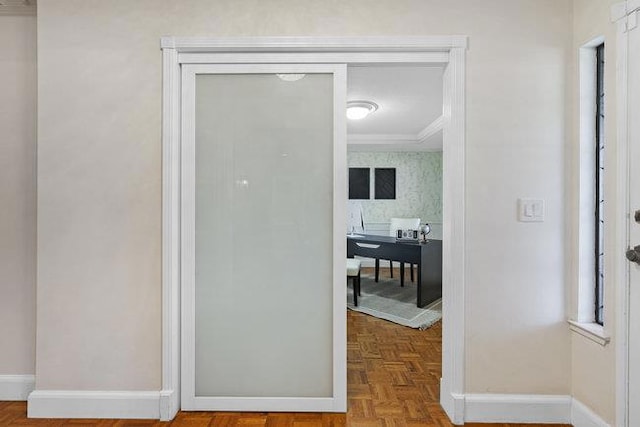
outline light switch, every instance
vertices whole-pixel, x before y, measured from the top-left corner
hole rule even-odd
[[[520,198],[518,201],[518,221],[523,222],[544,222],[544,200],[540,199],[536,199]]]

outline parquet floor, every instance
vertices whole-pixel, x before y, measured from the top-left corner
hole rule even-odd
[[[152,420],[47,420],[26,418],[26,402],[0,402],[0,426],[146,427],[157,426],[187,427],[220,427],[243,426],[290,427],[337,427],[341,426],[364,427],[453,427],[439,405],[439,380],[441,373],[441,322],[426,331],[418,331],[400,326],[362,314],[349,311],[347,316],[348,328],[348,397],[349,409],[347,414],[269,413],[180,412],[171,423],[163,423]],[[466,424],[466,426],[503,427],[548,427],[548,425],[520,424]]]

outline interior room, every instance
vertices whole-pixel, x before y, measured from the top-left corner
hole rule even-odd
[[[402,243],[396,236],[398,229],[415,230],[417,235],[404,238],[410,243],[428,240],[442,240],[442,182],[443,66],[435,64],[422,66],[392,64],[372,65],[364,64],[348,66],[347,91],[347,164],[349,168],[349,193],[347,226],[349,243],[365,236],[391,236],[393,245]],[[360,304],[355,305],[352,290],[348,290],[348,308],[409,326],[425,329],[441,317],[441,297],[435,297],[425,305],[416,303],[416,288],[417,264],[400,265],[401,261],[366,257],[361,252],[354,255],[361,265],[360,290],[365,290],[365,295],[356,297]],[[354,105],[357,109],[364,105],[366,114],[352,117],[350,112]],[[371,244],[371,238],[359,242],[364,245]],[[441,287],[441,280],[436,278],[436,286]],[[358,242],[352,247],[358,253]],[[423,235],[425,224],[429,233]],[[421,266],[422,270],[429,269],[428,265]],[[429,262],[442,263],[430,258]]]
[[[381,199],[375,196],[375,179],[370,179],[370,194],[366,200],[351,198],[350,205],[362,205],[365,229],[372,234],[387,234],[390,217],[419,217],[422,223],[428,223],[433,226],[429,237],[442,238],[442,82],[443,68],[439,66],[402,66],[389,64],[378,66],[349,66],[347,83],[348,104],[360,100],[368,100],[376,104],[377,109],[365,118],[347,121],[348,155],[347,161],[350,168],[374,168],[370,178],[375,178],[375,168],[396,167],[396,192],[393,199]]]
[[[441,270],[442,212],[442,181],[443,67],[438,65],[427,66],[385,64],[376,66],[366,65],[348,67],[347,84],[347,164],[349,168],[349,196],[347,213],[348,247],[348,261],[347,318],[347,355],[348,423],[370,422],[370,413],[390,413],[423,423],[435,423],[440,417],[437,411],[426,409],[425,402],[436,402],[438,384],[433,379],[441,376],[442,306],[441,291],[442,283],[441,276],[434,279],[439,294],[421,304],[416,294],[426,270]],[[408,247],[434,245],[438,241],[438,257],[429,256],[418,265],[385,259]],[[388,394],[383,404],[374,390],[386,389]],[[402,239],[396,235],[401,229],[417,232]],[[364,108],[364,113],[354,115],[350,108]],[[378,255],[370,259],[364,255]]]
[[[487,424],[497,427],[532,425],[635,427],[639,425],[640,359],[640,197],[632,183],[640,153],[640,33],[638,0],[401,0],[386,1],[235,0],[0,0],[0,425],[283,425],[442,426]],[[431,310],[439,299],[441,317],[406,326],[362,312],[376,287],[404,294],[411,309]],[[362,116],[361,121],[346,118],[349,106]]]

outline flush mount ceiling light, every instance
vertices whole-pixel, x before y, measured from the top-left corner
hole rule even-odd
[[[305,77],[307,75],[305,74],[286,73],[288,74],[277,74],[277,75],[281,80],[289,82],[297,81]]]
[[[353,120],[359,120],[364,118],[378,109],[378,105],[372,102],[368,101],[351,101],[347,103],[347,110],[346,114],[348,119]]]

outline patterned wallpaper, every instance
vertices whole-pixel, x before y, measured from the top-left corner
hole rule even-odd
[[[442,222],[442,152],[348,152],[348,167],[396,167],[396,200],[375,200],[373,192],[373,182],[371,184],[371,200],[361,200],[365,223],[387,223],[391,217],[419,217],[422,222]],[[373,181],[373,171],[371,171],[371,180]]]

